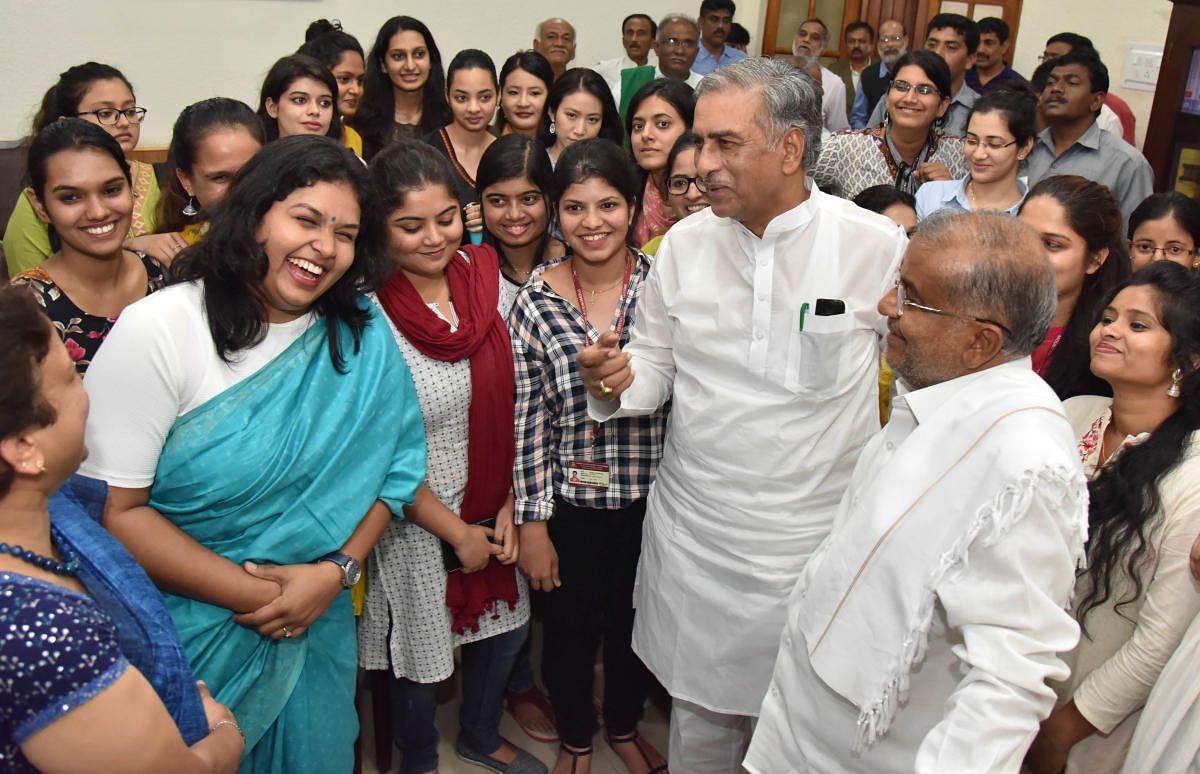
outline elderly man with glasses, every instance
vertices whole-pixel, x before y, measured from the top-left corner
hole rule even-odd
[[[1032,371],[1029,356],[1049,327],[1056,305],[1054,273],[1036,232],[1016,219],[993,212],[934,216],[919,225],[904,256],[897,283],[878,303],[888,322],[886,359],[905,389],[893,402],[890,422],[864,448],[837,511],[830,536],[808,562],[788,602],[786,623],[771,683],[745,764],[749,772],[1018,772],[1027,747],[1056,700],[1046,681],[1066,678],[1068,669],[1057,655],[1074,647],[1080,628],[1064,607],[1070,598],[1087,527],[1087,489],[1073,432],[1053,391]]]

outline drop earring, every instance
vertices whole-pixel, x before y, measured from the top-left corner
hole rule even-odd
[[[548,130],[551,135],[554,135],[556,132],[556,128],[554,119],[551,119],[549,123],[549,128]]]
[[[193,196],[189,196],[188,201],[181,211],[184,216],[193,217],[200,213]]]
[[[1181,393],[1180,386],[1181,378],[1182,374],[1180,369],[1176,368],[1171,375],[1172,382],[1165,393],[1170,397],[1175,398],[1179,398]]]

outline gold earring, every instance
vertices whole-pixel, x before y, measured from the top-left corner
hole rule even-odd
[[[39,459],[36,464],[37,469],[40,473],[44,473],[46,470],[44,459]]]

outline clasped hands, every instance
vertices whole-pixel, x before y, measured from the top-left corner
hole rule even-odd
[[[257,594],[262,603],[254,610],[237,613],[233,616],[234,622],[272,639],[297,637],[325,612],[336,597],[343,589],[343,574],[340,567],[330,561],[285,565],[262,565],[247,561],[242,566],[244,571],[254,578]]]
[[[510,565],[517,561],[519,554],[518,537],[513,518],[514,506],[513,501],[510,496],[497,515],[494,528],[463,523],[457,537],[448,540],[462,565],[462,572],[470,573],[482,570],[487,566],[489,560],[493,555],[501,564]]]
[[[619,349],[619,337],[615,332],[607,331],[602,334],[596,342],[578,353],[576,361],[581,380],[591,396],[603,400],[616,400],[632,384],[634,373],[630,366],[630,356]]]

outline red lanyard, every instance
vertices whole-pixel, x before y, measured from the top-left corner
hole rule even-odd
[[[620,303],[618,309],[619,315],[615,332],[620,338],[625,319],[625,311],[630,285],[632,260],[626,262],[623,280],[623,288]],[[584,325],[584,347],[590,346],[591,342],[588,330],[588,315],[581,285],[572,260],[571,268],[574,287],[582,316]]]

